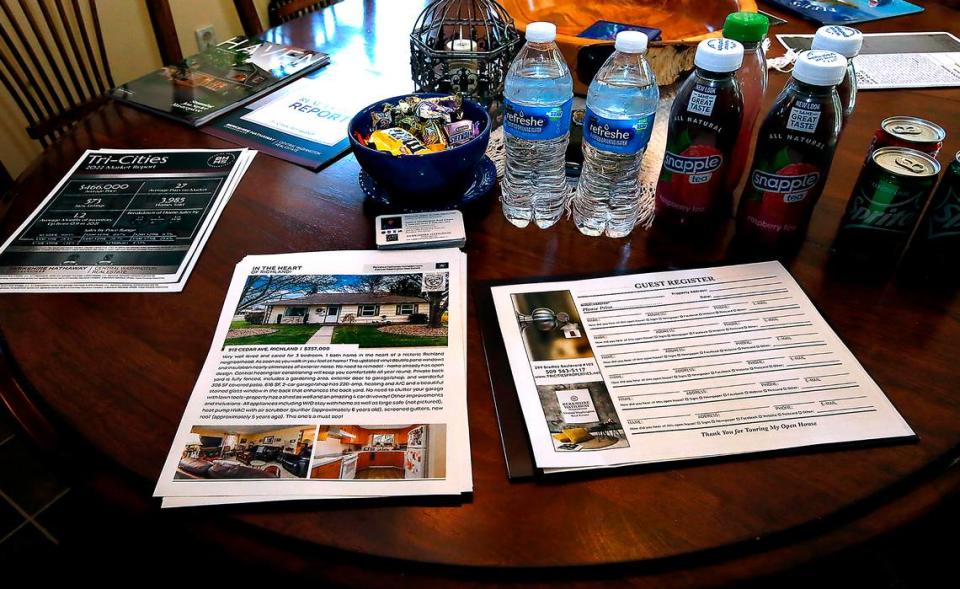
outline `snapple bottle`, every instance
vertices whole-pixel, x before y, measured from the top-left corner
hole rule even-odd
[[[843,111],[836,87],[846,75],[846,59],[833,51],[811,50],[799,54],[791,79],[780,94],[760,127],[755,154],[737,214],[737,237],[740,242],[774,250],[790,250],[802,242],[815,205],[823,189],[841,128]]]
[[[735,148],[726,175],[725,190],[732,194],[740,183],[749,161],[749,152],[756,123],[768,85],[767,66],[763,46],[769,25],[769,19],[762,14],[751,12],[735,12],[727,16],[723,29],[723,37],[740,42],[744,47],[744,55],[743,62],[736,75],[743,98],[743,118]]]
[[[729,213],[730,198],[724,189],[725,174],[742,122],[743,100],[735,74],[743,59],[743,46],[735,40],[718,38],[702,41],[697,47],[694,72],[681,87],[671,109],[665,155],[656,193],[656,211],[655,224],[674,227],[703,226]]]

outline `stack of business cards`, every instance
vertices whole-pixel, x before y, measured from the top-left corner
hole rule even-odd
[[[464,247],[465,243],[465,230],[462,215],[458,210],[390,215],[382,215],[375,218],[376,245],[378,249],[406,249]]]

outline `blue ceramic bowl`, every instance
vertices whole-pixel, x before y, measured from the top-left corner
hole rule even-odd
[[[348,136],[354,153],[362,169],[370,175],[380,188],[386,190],[397,204],[405,203],[420,207],[434,203],[439,207],[462,196],[474,178],[475,171],[487,148],[491,129],[491,120],[487,110],[478,103],[464,99],[463,104],[463,118],[481,122],[480,134],[465,144],[442,151],[419,155],[401,155],[397,156],[362,145],[355,139],[355,132],[366,138],[371,132],[371,113],[381,111],[384,103],[396,104],[408,94],[379,101],[358,112],[349,123]],[[446,95],[439,93],[418,93],[413,95],[423,98]]]

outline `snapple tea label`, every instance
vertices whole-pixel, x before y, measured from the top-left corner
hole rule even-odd
[[[697,225],[712,221],[729,210],[730,198],[724,188],[725,173],[739,132],[743,110],[742,97],[733,75],[742,58],[742,46],[737,42],[724,39],[713,39],[708,42],[718,46],[698,47],[697,68],[680,89],[671,109],[665,154],[656,193],[656,218],[658,224],[681,225]],[[709,60],[702,60],[702,48],[710,51]],[[734,52],[736,59],[731,59],[730,52]],[[706,66],[725,71],[713,71]]]
[[[504,129],[506,133],[521,139],[532,141],[539,141],[556,139],[568,133],[570,128],[571,114],[573,98],[560,105],[544,106],[521,105],[508,99],[504,100]]]
[[[737,236],[774,248],[790,247],[803,238],[815,204],[823,189],[832,160],[842,120],[842,112],[835,84],[808,84],[793,78],[780,94],[760,128],[754,158],[737,214]],[[845,67],[845,60],[837,55],[842,62],[838,67]]]

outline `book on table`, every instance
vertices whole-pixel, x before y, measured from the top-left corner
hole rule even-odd
[[[112,97],[128,104],[195,126],[199,126],[222,114],[253,100],[328,63],[329,57],[323,52],[264,41],[257,37],[233,37],[202,52],[121,85],[111,91]]]

